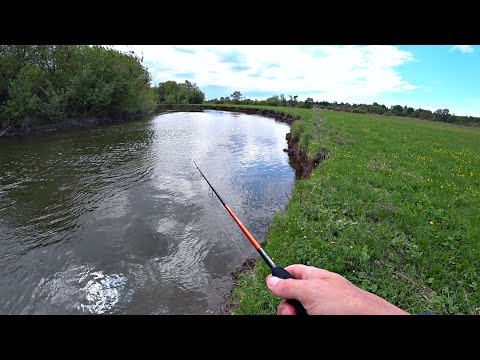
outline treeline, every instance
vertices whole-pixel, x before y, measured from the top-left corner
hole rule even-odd
[[[480,126],[480,117],[466,116],[460,116],[450,113],[449,109],[438,109],[432,112],[432,111],[420,108],[415,109],[411,107],[398,105],[394,105],[388,108],[375,102],[371,105],[367,104],[353,104],[322,101],[323,102],[315,102],[316,107],[329,110],[349,112],[368,114],[366,113],[390,116],[395,116],[415,118],[419,119],[444,122],[462,125]]]
[[[217,98],[207,101],[207,103],[220,104],[235,104],[250,105],[273,106],[293,107],[308,108],[312,108],[314,103],[313,98],[307,98],[305,102],[298,101],[298,97],[296,94],[295,96],[289,95],[289,99],[285,98],[284,94],[279,95],[275,95],[265,100],[252,100],[248,98],[243,97],[240,91],[236,91],[229,96]]]
[[[14,124],[23,125],[56,122],[71,118],[82,120],[90,117],[109,116],[122,116],[128,114],[142,113],[155,109],[158,104],[199,104],[205,102],[205,96],[196,84],[187,80],[183,83],[167,81],[151,87],[151,76],[140,57],[132,51],[125,53],[105,46],[69,45],[0,45],[0,129]],[[243,97],[240,91],[235,91],[230,96],[212,99],[206,102],[216,104],[233,104],[277,106],[303,108],[317,107],[328,110],[400,116],[460,124],[480,126],[480,117],[450,115],[449,109],[428,110],[396,105],[389,107],[376,103],[370,104],[353,104],[322,101],[318,102],[309,97],[304,101],[298,101],[298,95],[275,95],[264,100],[253,100]]]
[[[160,83],[158,86],[153,88],[156,95],[156,98],[159,104],[202,104],[205,98],[205,94],[200,90],[196,84],[189,81],[186,79],[184,83],[177,83],[174,81],[168,81]]]
[[[228,97],[217,98],[207,101],[208,103],[221,104],[240,104],[245,105],[276,106],[306,108],[311,108],[315,107],[327,110],[368,114],[377,114],[389,116],[393,116],[408,117],[420,119],[445,122],[464,125],[476,126],[480,126],[480,117],[466,116],[460,116],[450,113],[449,109],[439,109],[433,112],[429,110],[419,108],[415,109],[411,107],[396,105],[389,107],[374,102],[373,104],[354,104],[323,101],[315,101],[311,98],[308,98],[304,101],[298,101],[298,96],[289,95],[289,100],[283,94],[279,95],[275,95],[264,100],[253,100],[243,97],[240,91],[236,91]]]
[[[116,116],[147,111],[156,108],[156,95],[150,86],[151,78],[149,72],[142,64],[142,59],[132,52],[127,53],[101,46],[73,45],[0,45],[0,127],[6,127],[13,123],[24,125],[32,123],[55,122],[70,118],[85,118],[95,116]]]

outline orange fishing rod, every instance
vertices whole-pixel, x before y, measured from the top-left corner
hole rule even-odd
[[[285,279],[294,278],[290,273],[280,266],[276,265],[263,249],[262,249],[260,245],[252,235],[234,213],[230,208],[223,200],[200,169],[197,164],[193,161],[198,170],[227,211],[242,231],[270,268],[272,271],[272,275],[280,278]],[[296,299],[287,299],[288,302],[294,306],[298,315],[308,315],[306,310],[300,302]]]

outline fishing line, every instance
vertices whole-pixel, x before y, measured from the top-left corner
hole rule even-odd
[[[254,258],[251,257],[253,256],[249,256],[243,251],[235,240],[235,236],[231,229],[229,227],[226,231],[229,233],[230,237],[230,241],[234,244],[240,255],[242,259],[246,259],[243,262],[246,266],[252,275],[252,276],[257,283],[261,292],[267,297],[271,295],[265,288],[263,281],[262,281],[258,278],[250,264],[249,260]],[[224,212],[223,212],[218,215],[222,218],[222,221],[226,219]]]
[[[213,192],[217,197],[223,205],[232,218],[260,255],[270,268],[272,272],[272,275],[280,278],[285,279],[294,278],[291,274],[282,267],[275,264],[248,230],[224,201],[200,169],[193,159],[193,162],[198,170],[202,176],[206,181],[210,187]],[[297,315],[308,315],[305,308],[303,306],[297,299],[287,299],[288,302],[296,308]]]
[[[243,262],[249,271],[253,278],[257,284],[260,292],[267,297],[271,295],[265,288],[263,281],[258,278],[250,264],[249,259],[254,259],[241,249],[239,245],[235,240],[236,233],[232,232],[231,228],[227,228],[226,230],[228,233],[229,241],[234,244],[235,247],[240,255],[242,259],[246,259]],[[225,212],[218,212],[219,216],[226,222]],[[209,197],[215,195],[209,185],[208,192]],[[239,269],[239,273],[243,266]],[[237,274],[234,275],[238,276]]]

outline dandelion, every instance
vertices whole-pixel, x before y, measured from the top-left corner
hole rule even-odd
[[[429,223],[431,225],[433,225],[434,222],[430,220]]]

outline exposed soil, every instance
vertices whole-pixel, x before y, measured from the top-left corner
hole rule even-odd
[[[322,153],[317,154],[313,159],[309,159],[307,154],[299,145],[299,139],[288,132],[286,138],[288,145],[288,154],[298,166],[296,169],[296,177],[301,177],[306,178],[310,176],[319,163],[325,159],[326,155]],[[278,121],[287,123],[290,125],[299,118],[283,113],[279,113],[272,110],[269,110],[227,107],[210,105],[195,106],[196,111],[207,109],[236,112],[259,115],[273,118]],[[247,258],[239,269],[231,273],[233,284],[232,290],[236,286],[237,280],[242,273],[250,272],[260,258]],[[232,297],[228,297],[224,305],[218,312],[219,315],[230,315],[237,305]],[[187,106],[174,106],[164,110],[173,111],[189,111]]]
[[[296,163],[298,163],[300,168],[298,172],[297,177],[301,177],[305,178],[309,177],[316,167],[322,161],[326,158],[326,153],[318,153],[313,159],[309,159],[305,151],[301,149],[299,145],[298,138],[288,133],[286,137],[288,144],[288,152],[289,156],[293,158]]]
[[[258,260],[254,258],[247,258],[244,262],[240,268],[230,273],[233,281],[232,291],[235,286],[239,277],[242,273],[246,273],[251,271],[256,264]],[[230,315],[236,306],[236,302],[230,297],[225,299],[225,303],[217,314],[221,315]]]
[[[304,150],[300,148],[298,141],[299,139],[290,133],[285,136],[289,147],[287,151],[290,157],[299,165],[299,169],[297,169],[297,177],[307,178],[321,161],[325,159],[325,153],[318,153],[313,159],[309,159],[307,154]],[[287,123],[287,124],[292,125],[299,117],[277,112],[272,110],[241,108],[217,106],[213,105],[202,105],[202,109],[207,109],[227,111],[259,115],[271,118],[273,118],[278,121]]]
[[[202,111],[206,109],[244,113],[264,116],[292,125],[299,117],[292,116],[284,113],[280,113],[272,110],[244,108],[228,107],[212,105],[190,106],[192,105],[166,105],[161,108],[164,111]],[[320,162],[325,159],[326,155],[322,153],[317,154],[313,159],[309,159],[307,154],[299,145],[299,139],[288,132],[286,138],[288,145],[288,153],[291,159],[293,159],[297,166],[296,171],[296,178],[308,178]],[[237,280],[242,273],[250,272],[260,258],[247,258],[239,269],[231,273],[233,284],[232,290],[236,286]],[[231,295],[219,311],[218,315],[230,315],[237,305]]]
[[[235,112],[258,115],[273,118],[278,121],[292,125],[299,117],[294,116],[272,110],[247,108],[241,108],[210,105],[163,105],[159,108],[163,111],[202,111],[205,109]],[[305,151],[301,149],[298,143],[298,138],[288,133],[286,136],[288,147],[287,151],[289,155],[299,166],[296,173],[297,177],[301,177],[305,178],[309,176],[320,162],[325,158],[325,154],[321,153],[317,154],[313,159],[309,159]]]

